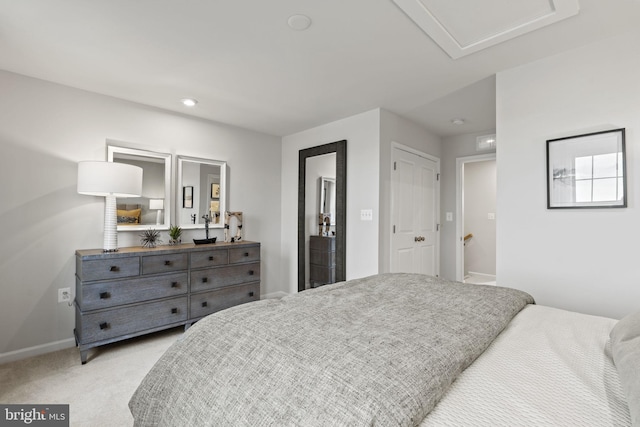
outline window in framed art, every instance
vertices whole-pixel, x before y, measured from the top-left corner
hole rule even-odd
[[[626,207],[625,129],[612,130],[549,140],[547,142],[547,205],[548,209],[567,208],[607,208]]]

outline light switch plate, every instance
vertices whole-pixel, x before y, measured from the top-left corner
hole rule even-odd
[[[372,209],[365,209],[361,210],[361,220],[364,221],[372,221],[373,219],[373,213]]]
[[[488,213],[488,220],[495,220],[496,218],[495,213]]]
[[[446,221],[453,221],[453,213],[451,212],[446,212]]]

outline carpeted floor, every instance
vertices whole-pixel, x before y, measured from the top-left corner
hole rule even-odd
[[[117,427],[133,425],[133,419],[128,408],[128,401],[142,379],[153,365],[172,343],[181,337],[184,330],[183,326],[174,329],[124,341],[90,350],[88,362],[81,366],[79,351],[76,347],[0,365],[0,402],[4,404],[70,404],[70,426],[98,427],[102,426]]]

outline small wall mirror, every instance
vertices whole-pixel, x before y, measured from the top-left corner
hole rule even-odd
[[[211,220],[209,228],[224,228],[224,213],[226,209],[226,162],[183,156],[177,156],[177,194],[176,208],[177,224],[184,229],[204,228],[205,224],[204,216],[208,215]]]
[[[107,161],[131,164],[143,168],[143,184],[141,197],[117,199],[117,231],[126,231],[145,230],[151,228],[162,230],[169,228],[171,211],[170,197],[171,179],[171,155],[167,153],[161,153],[107,144]]]

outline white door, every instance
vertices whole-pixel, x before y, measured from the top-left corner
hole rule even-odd
[[[435,276],[439,275],[438,202],[438,196],[439,162],[417,154],[394,147],[392,152],[391,199],[392,203],[391,272],[423,273]]]

